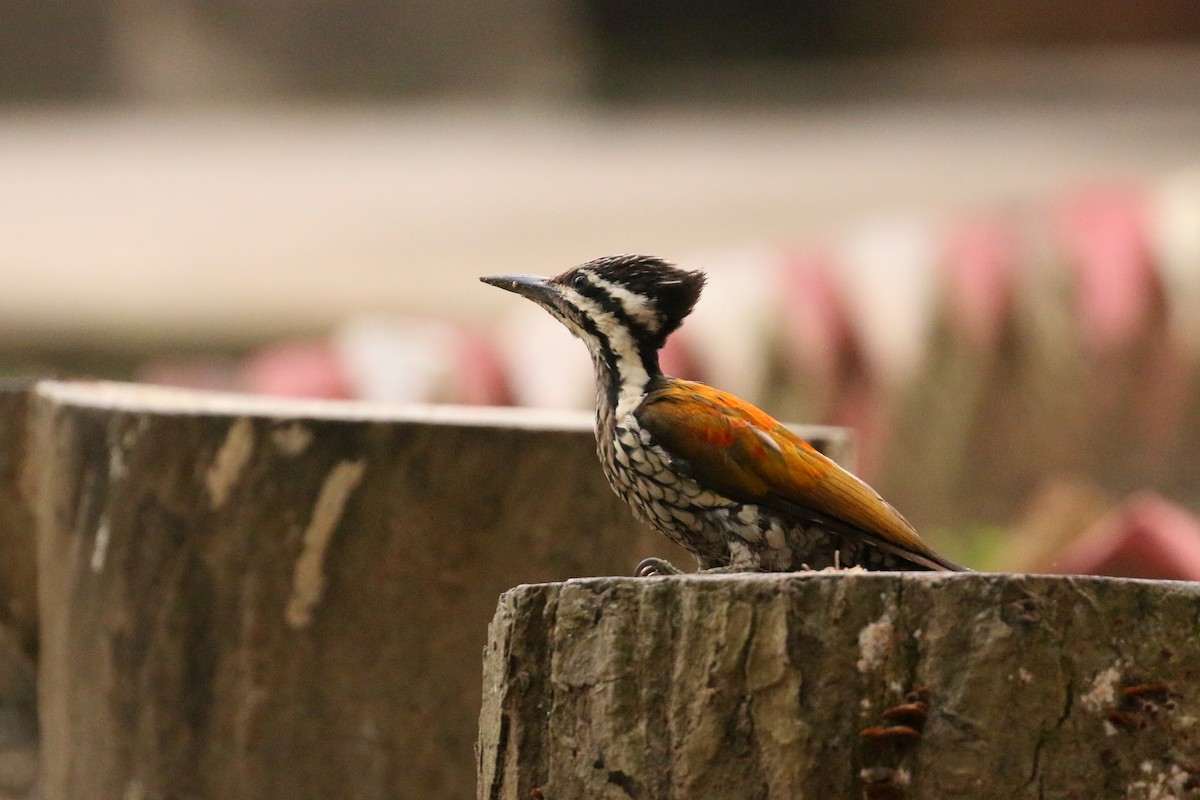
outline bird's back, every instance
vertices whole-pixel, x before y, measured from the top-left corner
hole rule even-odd
[[[751,506],[807,529],[818,527],[834,537],[856,538],[917,568],[959,569],[927,547],[907,520],[868,485],[832,461],[765,412],[732,395],[700,383],[664,377],[655,382],[633,415],[644,439],[664,451],[673,470],[688,477],[705,490],[737,506]]]

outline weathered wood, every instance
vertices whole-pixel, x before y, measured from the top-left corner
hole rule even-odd
[[[29,399],[33,382],[26,380],[0,381],[0,622],[10,627],[25,654],[32,659],[36,654],[37,630],[36,584],[34,516],[30,496],[28,474],[28,422]]]
[[[24,650],[18,637],[10,627],[0,623],[0,800],[23,800],[34,797],[38,768],[38,730],[36,708],[36,690],[34,662]]]
[[[586,414],[564,418],[515,411],[446,409],[398,410],[351,404],[279,402],[100,384],[42,384],[34,400],[34,427],[39,454],[38,506],[41,625],[40,701],[44,798],[466,798],[471,794],[480,691],[479,655],[498,594],[515,583],[593,574],[628,574],[644,555],[675,556],[654,532],[642,531],[602,479]]]
[[[36,709],[35,664],[38,634],[37,629],[35,533],[28,478],[29,473],[27,423],[32,380],[0,380],[0,800],[25,798],[32,792],[37,772],[38,740]]]
[[[34,662],[25,652],[12,628],[0,623],[0,800],[22,800],[34,796],[37,773],[37,692]]]
[[[601,578],[519,587],[501,597],[485,659],[478,795],[479,800],[590,798],[721,798],[1031,798],[1184,798],[1200,787],[1200,585],[1080,577],[901,573],[816,573],[635,579]]]

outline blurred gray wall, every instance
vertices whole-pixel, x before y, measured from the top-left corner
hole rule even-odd
[[[309,96],[356,98],[447,96],[552,97],[585,94],[638,97],[667,82],[671,98],[680,84],[699,84],[711,94],[727,91],[729,83],[695,71],[697,66],[782,65],[854,57],[1104,45],[1193,44],[1200,40],[1200,4],[1190,0],[1163,0],[1153,3],[1016,0],[1001,6],[934,0],[900,5],[874,0],[757,0],[750,2],[647,0],[398,0],[0,0],[0,100],[127,99],[148,101]]]
[[[399,3],[364,0],[61,0],[0,0],[0,99],[110,98],[144,100],[181,100],[273,95],[404,96],[460,94],[542,95],[575,91],[580,73],[579,17],[570,13],[575,4],[558,0],[515,0],[481,3],[470,0],[408,0]]]

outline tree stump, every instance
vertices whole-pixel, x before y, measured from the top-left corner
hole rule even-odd
[[[36,557],[34,516],[29,491],[28,411],[32,381],[22,380],[0,380],[0,800],[16,800],[27,797],[32,791],[38,768],[38,733],[36,711],[35,665],[37,653]]]
[[[38,730],[36,708],[35,666],[33,660],[22,649],[19,639],[8,626],[0,624],[0,800],[22,800],[33,797],[38,773]]]
[[[778,575],[688,576],[644,579],[606,578],[517,587],[503,595],[488,635],[479,749],[479,800],[806,798],[1150,799],[1200,796],[1200,584],[1056,576],[851,572]]]
[[[393,409],[354,404],[275,401],[107,384],[40,384],[33,398],[40,618],[39,710],[42,728],[42,798],[215,798],[467,798],[472,791],[480,691],[479,656],[498,594],[515,583],[593,574],[629,574],[644,555],[678,557],[658,534],[642,530],[605,483],[596,459],[589,415],[560,416],[495,409]]]
[[[34,382],[25,380],[0,380],[0,625],[6,625],[22,651],[31,659],[36,658],[37,642],[36,570],[34,517],[30,495],[28,418],[30,393]]]

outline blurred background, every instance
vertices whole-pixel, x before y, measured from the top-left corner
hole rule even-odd
[[[611,0],[520,0],[504,3],[337,0],[3,0],[0,12],[0,370],[7,374],[107,377],[278,395],[591,408],[591,367],[582,347],[535,307],[476,282],[477,275],[510,272],[556,273],[598,255],[643,251],[711,272],[700,310],[670,344],[670,368],[748,397],[788,421],[848,424],[859,434],[858,469],[947,554],[979,568],[1096,572],[1200,579],[1200,5],[1188,0],[978,4],[931,0],[899,6],[874,0],[730,3]]]

